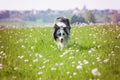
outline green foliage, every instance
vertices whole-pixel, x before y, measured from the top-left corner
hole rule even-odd
[[[87,26],[85,27],[73,26],[71,30],[71,39],[69,44],[68,47],[61,51],[58,49],[52,37],[52,29],[47,27],[43,28],[1,28],[0,31],[0,80],[92,80],[119,80],[120,78],[120,48],[120,26],[118,25],[109,25],[99,26],[95,25],[97,26]]]
[[[113,15],[112,19],[113,23],[117,23],[120,22],[120,14],[117,13]]]
[[[85,14],[85,19],[88,23],[89,22],[95,23],[95,18],[94,14],[90,11],[87,11],[86,16]]]
[[[85,19],[81,16],[73,15],[71,19],[71,24],[78,23],[85,23]]]
[[[104,18],[104,22],[109,23],[111,23],[111,18],[107,16]]]

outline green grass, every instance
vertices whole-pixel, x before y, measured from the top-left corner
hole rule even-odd
[[[0,80],[119,80],[120,78],[120,26],[118,25],[105,25],[103,26],[90,26],[82,27],[76,26],[72,27],[71,32],[71,38],[68,47],[66,48],[62,51],[58,49],[52,37],[52,29],[50,28],[1,28],[0,31]]]

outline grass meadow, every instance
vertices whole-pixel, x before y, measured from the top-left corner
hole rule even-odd
[[[62,51],[58,49],[52,37],[52,28],[48,27],[42,28],[0,28],[0,80],[120,80],[120,25],[104,25],[100,26],[96,25],[97,26],[86,26],[82,27],[78,26],[73,26],[71,30],[71,38],[68,47],[63,50]]]

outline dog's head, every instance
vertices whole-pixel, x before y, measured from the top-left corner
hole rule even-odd
[[[55,22],[53,35],[55,40],[57,41],[58,40],[62,42],[64,41],[64,39],[68,37],[70,33],[70,28],[69,19],[62,17],[58,17],[60,18],[57,18]]]
[[[54,34],[54,38],[56,41],[60,41],[61,43],[68,37],[69,33],[69,29],[68,29],[65,27],[60,27],[57,25],[55,25],[56,27]]]

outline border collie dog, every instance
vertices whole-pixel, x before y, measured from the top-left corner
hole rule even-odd
[[[65,49],[63,48],[66,47],[69,41],[70,37],[70,31],[71,27],[70,26],[69,19],[64,17],[58,17],[55,21],[53,33],[53,37],[56,43],[61,50]]]

